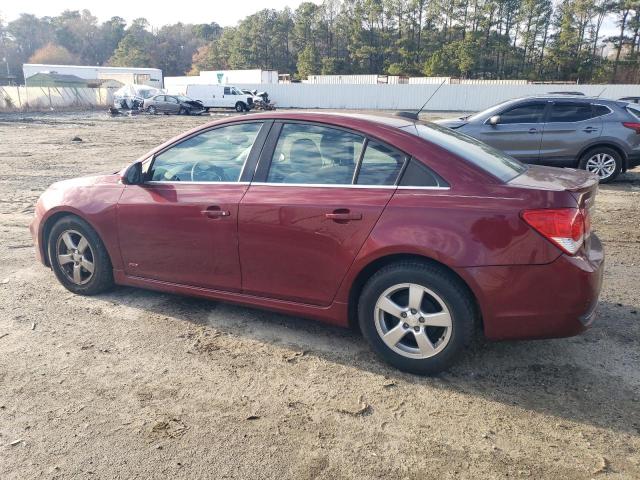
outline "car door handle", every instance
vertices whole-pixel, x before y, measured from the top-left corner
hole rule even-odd
[[[587,133],[592,133],[597,131],[598,129],[594,127],[586,127],[586,128],[582,130]]]
[[[539,131],[535,128],[530,128],[528,132],[530,134],[534,134],[538,132]]]
[[[330,213],[326,213],[325,218],[339,222],[344,222],[360,220],[362,219],[362,213],[353,213],[346,209],[337,209]]]
[[[202,214],[210,218],[217,218],[226,217],[230,216],[230,212],[227,210],[223,210],[218,206],[211,206],[206,209],[201,211]]]

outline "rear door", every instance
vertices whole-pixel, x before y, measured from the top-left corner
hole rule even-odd
[[[331,303],[344,276],[395,190],[396,181],[405,161],[405,155],[380,143],[367,140],[364,136],[347,130],[301,122],[274,124],[260,159],[255,179],[240,203],[239,236],[242,273],[242,289],[244,293],[324,306]]]
[[[608,110],[607,106],[599,109],[587,102],[580,102],[560,100],[555,100],[548,113],[542,140],[541,153],[541,162],[546,165],[557,166],[576,166],[578,153],[595,140],[602,134],[602,108]]]
[[[156,155],[145,167],[147,181],[141,185],[126,185],[117,206],[118,234],[126,275],[135,277],[218,290],[240,291],[241,283],[237,228],[239,203],[246,191],[271,122],[245,122],[221,126],[196,134],[169,147]]]
[[[175,97],[166,95],[168,96],[165,96],[166,104],[165,102],[166,107],[166,111],[169,113],[178,113],[180,106],[178,101]]]
[[[543,121],[546,105],[545,101],[531,101],[510,107],[499,114],[500,119],[498,124],[494,125],[490,124],[488,119],[480,125],[474,127],[474,131],[465,132],[521,161],[528,163],[537,163],[539,159],[540,148],[544,126]]]

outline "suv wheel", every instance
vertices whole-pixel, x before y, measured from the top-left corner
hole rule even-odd
[[[98,235],[89,224],[76,216],[67,216],[57,221],[51,230],[48,240],[48,249],[50,263],[55,274],[62,285],[73,293],[84,295],[94,295],[107,290],[113,286],[113,279],[112,266],[106,248]]]
[[[237,102],[235,105],[235,110],[238,112],[243,112],[245,109],[245,107],[243,103],[241,102]]]
[[[597,147],[584,153],[581,158],[579,164],[579,168],[586,170],[597,175],[601,183],[607,183],[612,181],[618,176],[622,169],[622,158],[618,152],[608,147]]]
[[[469,344],[473,335],[476,314],[471,295],[465,285],[451,273],[441,267],[415,262],[388,265],[372,276],[366,284],[359,299],[358,312],[361,331],[374,351],[385,361],[403,371],[426,375],[436,374],[449,367],[464,347]]]

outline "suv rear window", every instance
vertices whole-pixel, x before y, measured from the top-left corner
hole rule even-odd
[[[552,107],[548,122],[555,123],[565,123],[583,121],[591,118],[594,116],[592,112],[591,105],[587,103],[554,103]]]
[[[462,133],[433,123],[421,124],[416,123],[401,128],[439,146],[451,152],[501,180],[507,182],[526,171],[527,166],[506,154]]]

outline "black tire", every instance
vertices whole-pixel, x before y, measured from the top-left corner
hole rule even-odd
[[[453,274],[444,268],[436,265],[412,261],[391,264],[383,268],[371,277],[365,285],[359,298],[358,309],[359,325],[363,335],[375,353],[386,362],[403,371],[423,375],[434,375],[448,368],[458,357],[462,349],[468,346],[473,339],[477,315],[472,295],[466,286]],[[396,286],[409,283],[414,284],[428,289],[439,297],[446,304],[451,322],[451,330],[446,343],[442,340],[446,337],[444,327],[440,333],[437,327],[429,327],[429,335],[442,335],[441,350],[427,358],[409,358],[393,350],[383,341],[376,325],[378,321],[376,317],[376,303],[383,293]],[[400,319],[398,325],[403,324],[405,320]],[[405,342],[406,334],[400,341]],[[412,333],[409,327],[407,334]]]
[[[69,215],[58,220],[52,228],[47,239],[48,253],[51,266],[57,278],[64,287],[74,293],[82,295],[95,295],[107,291],[114,285],[112,265],[106,247],[94,229],[86,222],[77,216]],[[93,273],[87,278],[86,283],[80,284],[75,283],[68,275],[68,263],[64,268],[58,259],[59,242],[63,242],[62,235],[70,231],[76,232],[87,240],[91,256],[90,260],[93,265]],[[85,271],[85,278],[89,272]]]
[[[188,113],[186,109],[184,107],[180,107],[179,112],[178,110],[178,115],[186,115]]]
[[[235,105],[235,111],[238,112],[242,112],[246,110],[246,108],[243,102],[237,102]]]
[[[155,115],[157,113],[157,109],[154,105],[148,107],[147,112],[152,115]]]
[[[609,183],[616,179],[622,170],[623,164],[623,159],[619,152],[609,147],[601,146],[603,147],[595,147],[588,150],[581,156],[578,165],[580,169],[592,171],[592,173],[596,173],[599,177],[601,184]],[[598,155],[601,155],[613,158],[615,162],[615,167],[611,173],[604,176],[599,174],[598,172],[593,172],[588,166],[589,160]]]

